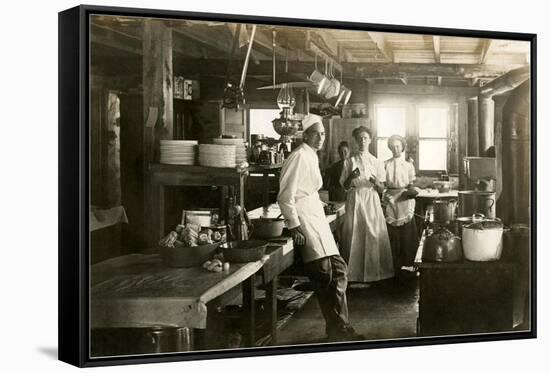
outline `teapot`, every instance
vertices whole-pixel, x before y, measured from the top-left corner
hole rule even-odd
[[[455,262],[463,259],[463,251],[461,241],[462,240],[444,227],[439,227],[426,237],[424,241],[422,255],[422,260],[428,262]]]

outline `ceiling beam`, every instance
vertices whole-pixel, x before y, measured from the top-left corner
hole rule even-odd
[[[494,47],[495,43],[493,39],[487,39],[483,41],[482,48],[479,61],[480,64],[484,64],[486,63],[488,58],[492,52],[492,50]]]
[[[384,38],[383,34],[374,32],[368,32],[369,37],[370,37],[377,46],[377,47],[381,52],[390,62],[394,62],[394,57],[393,52],[390,47],[389,45]]]
[[[435,61],[436,63],[440,63],[440,36],[435,35],[432,37],[433,41],[434,53]]]
[[[333,55],[337,59],[339,55],[338,51],[339,47],[339,43],[329,32],[322,30],[318,31],[313,32],[314,37],[321,46],[327,49],[329,53]]]
[[[91,26],[90,38],[91,42],[129,53],[140,55],[142,54],[142,41],[139,39],[125,33],[118,31],[106,26],[102,26],[92,23]]]
[[[464,78],[487,77],[497,77],[505,73],[509,70],[499,65],[473,64],[468,65],[456,64],[404,63],[359,63],[355,64],[347,63],[344,66],[344,71],[346,76],[354,76],[358,78],[366,79],[370,78],[399,77],[401,73],[411,78],[417,76],[426,76],[435,77],[439,76],[446,77],[459,77]]]

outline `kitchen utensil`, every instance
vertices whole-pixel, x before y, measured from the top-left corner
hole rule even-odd
[[[484,215],[488,218],[493,219],[496,217],[495,208],[495,200],[496,202],[495,192],[488,192],[468,190],[469,191],[458,191],[458,213],[459,217],[470,216],[474,214],[480,213]]]
[[[462,231],[463,227],[472,223],[485,220],[485,216],[482,214],[473,214],[475,215],[464,217],[458,217],[454,220],[455,228],[455,233],[460,237],[462,237]]]
[[[431,261],[436,262],[453,262],[462,260],[463,256],[463,251],[460,238],[456,236],[446,228],[439,226],[432,233],[427,236],[424,240],[422,255],[422,260],[429,262]]]
[[[454,220],[456,216],[457,202],[456,200],[448,199],[439,199],[434,201],[433,200],[434,214],[434,222],[439,223],[445,223]]]
[[[223,251],[224,259],[231,263],[242,263],[260,260],[265,254],[265,250],[269,242],[257,240],[239,240],[225,243],[220,245],[220,247]]]
[[[176,241],[173,247],[159,246],[159,253],[164,264],[170,267],[180,267],[184,268],[200,266],[201,265],[212,256],[220,244],[219,242],[211,244],[187,247],[181,241]]]
[[[270,238],[280,237],[284,228],[284,219],[276,218],[265,218],[261,217],[257,219],[252,219],[251,223],[253,227],[252,232],[253,237],[265,239]]]
[[[437,180],[433,182],[435,188],[441,193],[446,193],[450,191],[451,187],[451,182],[449,181]]]
[[[462,238],[465,258],[472,261],[494,261],[500,259],[502,252],[502,237],[504,230],[504,226],[500,221],[491,219],[479,222],[475,222],[463,227],[462,232]]]

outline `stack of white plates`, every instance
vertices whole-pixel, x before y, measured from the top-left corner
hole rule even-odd
[[[160,140],[160,163],[166,164],[185,165],[194,165],[196,156],[196,147],[199,142],[192,140]]]
[[[236,145],[205,144],[199,144],[199,164],[202,166],[213,167],[232,168],[236,166]]]
[[[237,164],[247,160],[247,156],[246,149],[244,142],[244,139],[230,139],[218,138],[214,138],[213,141],[214,144],[225,145],[235,145],[236,147],[236,158],[235,160]]]

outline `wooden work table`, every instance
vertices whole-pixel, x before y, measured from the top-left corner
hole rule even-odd
[[[255,289],[258,284],[263,284],[266,288],[271,320],[271,342],[275,344],[277,337],[276,323],[277,319],[277,276],[293,263],[293,248],[291,239],[285,237],[271,241],[263,258],[255,262],[232,264],[229,272],[216,273],[207,271],[200,267],[184,268],[173,268],[165,266],[158,254],[133,254],[111,259],[92,266],[91,277],[91,328],[148,328],[152,327],[189,328],[197,331],[194,345],[200,349],[205,344],[200,329],[207,328],[208,310],[215,308],[234,298],[241,292],[245,318],[245,346],[252,346],[256,345]]]

